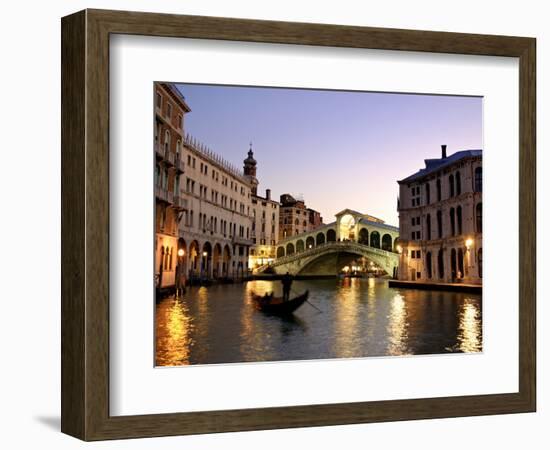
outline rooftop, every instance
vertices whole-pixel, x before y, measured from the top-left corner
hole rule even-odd
[[[255,198],[256,200],[268,202],[280,205],[280,203],[272,198],[269,198],[269,199],[265,196],[264,196],[257,194],[253,194],[252,197],[253,201]]]
[[[385,223],[373,221],[369,220],[365,218],[361,218],[359,221],[360,224],[371,225],[380,228],[386,229],[391,231],[398,232],[400,228]]]
[[[186,112],[191,112],[190,108],[187,104],[184,96],[178,88],[174,84],[170,83],[160,83],[173,97],[180,105],[184,110]]]
[[[204,158],[220,168],[249,186],[250,182],[239,168],[216,153],[188,133],[184,137],[184,145],[198,153]]]
[[[370,222],[384,223],[385,221],[369,214],[366,214],[347,208],[334,215],[337,217],[342,216],[346,214],[350,214],[353,216],[359,216],[364,219],[368,220]]]
[[[445,158],[429,159],[424,160],[426,167],[411,175],[397,182],[400,184],[415,181],[438,171],[467,158],[476,157],[482,157],[482,150],[477,149],[475,150],[467,150],[459,151]]]

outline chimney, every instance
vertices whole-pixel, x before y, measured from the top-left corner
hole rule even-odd
[[[446,150],[447,146],[448,145],[444,144],[442,145],[441,146],[441,154],[442,154],[441,158],[444,159],[447,157],[447,153]]]
[[[267,200],[271,200],[271,189],[266,189],[266,198]]]

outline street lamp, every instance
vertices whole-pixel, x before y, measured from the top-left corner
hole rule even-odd
[[[396,249],[399,255],[400,254],[402,253],[402,249],[401,245],[397,245]]]
[[[467,254],[466,271],[467,275],[472,266],[471,255],[472,257],[471,252],[470,250],[474,242],[472,238],[467,238],[465,241],[466,250]]]
[[[202,264],[203,272],[202,276],[208,278],[209,274],[208,261],[207,256],[208,258],[208,252],[204,250],[202,254],[203,258]]]
[[[185,252],[183,248],[179,248],[177,252],[178,259],[178,263],[176,269],[176,296],[178,296],[181,290],[181,281],[182,273],[181,273],[183,269],[182,258],[184,256]]]

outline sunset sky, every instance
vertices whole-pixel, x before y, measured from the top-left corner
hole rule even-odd
[[[448,155],[463,149],[482,149],[482,97],[469,97],[336,91],[177,84],[192,111],[186,115],[184,130],[241,169],[251,141],[258,166],[259,192],[262,196],[269,187],[275,200],[283,193],[302,195],[307,206],[320,211],[326,224],[333,221],[335,214],[346,207],[378,217],[393,225],[398,225],[396,202],[398,191],[397,181],[424,167],[423,159],[441,157],[441,144],[447,144]]]

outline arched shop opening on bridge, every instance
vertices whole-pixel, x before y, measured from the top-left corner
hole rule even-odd
[[[355,239],[356,220],[355,220],[354,216],[348,213],[342,216],[339,221],[339,233],[341,241],[354,241]]]

